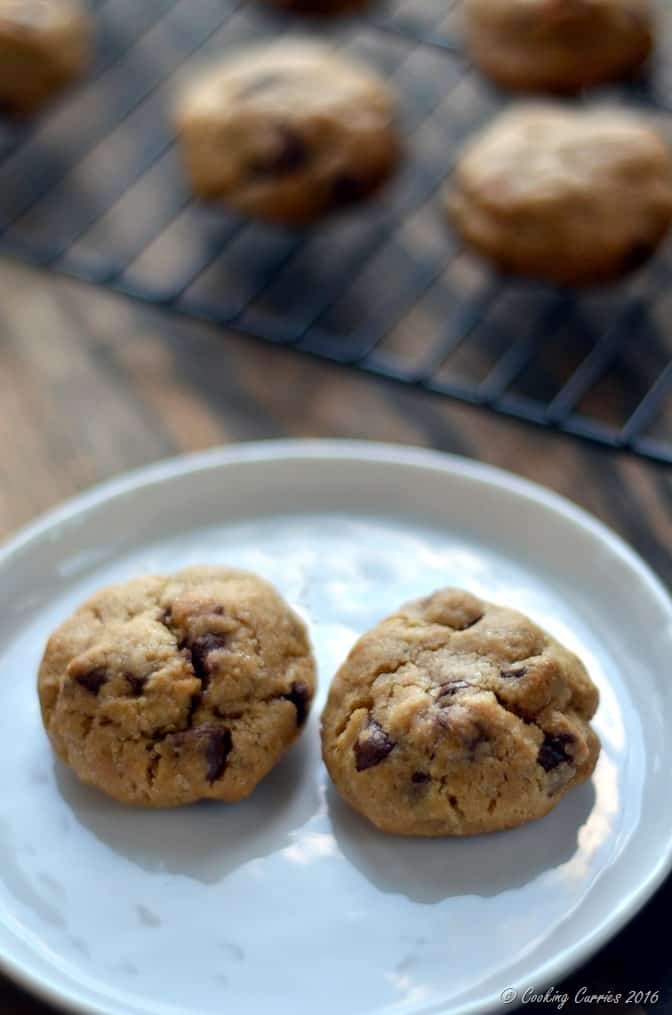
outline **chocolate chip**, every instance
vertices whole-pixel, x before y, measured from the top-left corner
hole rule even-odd
[[[307,718],[311,695],[307,684],[303,682],[294,682],[289,693],[281,696],[285,700],[290,701],[294,706],[296,710],[296,722],[298,727],[303,726]]]
[[[453,625],[455,630],[459,631],[463,631],[468,629],[474,626],[483,618],[483,614],[481,614],[472,619],[470,619],[464,622],[461,626]]]
[[[658,244],[644,241],[645,242],[634,243],[626,252],[621,261],[621,269],[625,272],[634,271],[643,265],[650,259]]]
[[[572,735],[566,734],[551,735],[547,733],[539,750],[537,761],[546,772],[550,771],[565,762],[569,762],[572,760],[565,749],[565,745],[573,743],[574,739]]]
[[[439,726],[448,731],[471,753],[474,755],[478,746],[489,741],[488,733],[478,721],[470,719],[466,722],[462,714],[456,717],[454,709],[463,714],[464,710],[459,704],[454,706],[448,705],[437,710],[436,718]]]
[[[362,199],[366,194],[368,189],[366,184],[361,180],[354,177],[349,174],[343,173],[335,177],[331,186],[330,205],[335,208],[343,207],[354,203]]]
[[[310,158],[309,149],[303,137],[292,128],[285,126],[277,126],[273,151],[268,156],[257,159],[251,166],[252,175],[259,178],[270,177],[280,177],[305,167]]]
[[[225,649],[228,643],[227,635],[208,633],[187,641],[183,647],[187,648],[190,653],[191,663],[195,674],[202,683],[204,690],[209,685],[210,671],[209,657],[211,653]]]
[[[477,747],[484,743],[488,743],[490,738],[485,730],[479,726],[468,744],[469,748],[472,752],[476,751]]]
[[[207,779],[211,784],[218,780],[224,773],[228,757],[233,747],[232,735],[228,729],[209,731],[206,749],[207,773]]]
[[[417,771],[412,774],[411,779],[412,783],[416,785],[422,785],[426,784],[431,781],[431,777],[428,773]]]
[[[212,783],[221,777],[225,770],[227,759],[233,747],[232,735],[228,729],[209,726],[198,726],[169,735],[167,739],[170,745],[179,754],[182,747],[188,744],[198,744],[204,751],[207,764],[207,780]]]
[[[380,764],[390,753],[396,745],[390,738],[384,729],[374,719],[369,719],[367,726],[354,745],[354,750],[356,762],[356,770],[360,772]]]
[[[125,677],[129,685],[134,696],[139,697],[143,692],[147,677],[140,677],[126,672]]]
[[[191,726],[194,716],[200,705],[202,700],[202,696],[200,693],[196,693],[191,696],[188,713],[187,720],[188,725]]]
[[[499,674],[502,679],[519,679],[525,676],[528,672],[529,668],[525,666],[515,667],[501,669]]]
[[[447,697],[452,697],[466,690],[470,689],[474,686],[465,680],[456,680],[454,681],[450,681],[440,685],[439,692],[437,696],[437,701]]]
[[[87,672],[75,676],[76,682],[85,689],[92,694],[97,695],[102,687],[108,680],[107,672],[105,668],[99,667]]]

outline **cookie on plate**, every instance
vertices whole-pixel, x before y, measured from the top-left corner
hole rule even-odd
[[[572,91],[623,76],[639,68],[649,55],[653,42],[653,12],[649,0],[465,0],[465,24],[468,46],[475,61],[494,80],[506,87],[524,90]]]
[[[98,591],[50,636],[37,679],[43,720],[54,750],[81,780],[126,803],[152,807],[176,806],[207,798],[234,802],[248,796],[298,736],[308,716],[315,688],[315,666],[305,627],[271,585],[251,573],[219,567],[194,567],[169,576],[144,577]]]
[[[361,637],[336,675],[322,717],[323,756],[333,782],[347,802],[386,833],[427,836],[472,834],[511,828],[549,813],[569,790],[589,779],[599,755],[600,741],[588,723],[598,705],[598,692],[580,660],[525,616],[513,610],[488,603],[462,590],[445,589],[406,605]]]
[[[672,221],[672,160],[668,146],[656,130],[643,119],[616,109],[572,110],[550,104],[523,106],[504,113],[469,143],[459,159],[453,177],[444,188],[444,202],[453,223],[467,243],[497,263],[505,271],[562,283],[586,284],[614,279],[643,264],[661,243]]]
[[[186,170],[194,192],[203,199],[222,202],[246,214],[279,223],[305,223],[369,197],[388,179],[397,161],[399,145],[394,124],[394,103],[388,88],[376,73],[345,60],[326,46],[308,41],[291,41],[250,48],[225,61],[191,85],[178,102],[176,117]]]
[[[91,39],[90,21],[81,0],[0,0],[0,110],[16,116],[29,115],[49,101],[66,86],[84,73],[90,57]]]

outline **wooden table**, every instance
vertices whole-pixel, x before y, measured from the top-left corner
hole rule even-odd
[[[672,580],[672,471],[439,399],[372,380],[305,357],[161,314],[94,290],[0,260],[0,539],[48,508],[99,481],[154,460],[223,443],[277,437],[338,437],[393,441],[456,452],[512,470],[572,498],[617,530],[669,584]],[[669,931],[672,879],[628,928],[561,988],[571,995],[584,984],[590,993],[660,990],[657,1011],[672,1012],[672,962]],[[0,1015],[45,1015],[52,1010],[0,977]],[[606,1003],[580,1008],[571,999],[563,1011],[642,1012],[640,1006]],[[554,1006],[529,1004],[522,1011],[556,1012]]]

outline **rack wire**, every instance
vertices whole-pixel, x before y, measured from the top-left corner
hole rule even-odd
[[[97,58],[90,77],[32,124],[0,126],[0,252],[157,305],[374,374],[665,463],[672,463],[672,243],[638,274],[617,285],[578,292],[498,276],[488,265],[463,250],[444,220],[436,197],[465,138],[511,100],[488,84],[469,63],[460,40],[460,0],[392,0],[348,20],[308,21],[276,12],[257,0],[91,0],[98,27]],[[306,231],[270,227],[191,200],[183,178],[170,120],[171,97],[202,61],[251,41],[299,33],[328,38],[345,51],[377,66],[396,90],[407,148],[405,166],[379,199]],[[590,92],[590,103],[620,103],[655,114],[667,131],[672,97],[672,25],[663,19],[658,59],[646,77]]]

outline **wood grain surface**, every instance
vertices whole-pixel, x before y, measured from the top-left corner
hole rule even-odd
[[[282,437],[336,437],[381,440],[444,449],[497,465],[547,485],[596,514],[631,543],[668,584],[672,581],[671,542],[672,471],[462,406],[371,379],[293,353],[180,320],[100,292],[2,261],[0,270],[0,538],[5,538],[39,513],[99,481],[167,456],[237,441]],[[557,986],[571,994],[584,984],[590,993],[659,990],[662,996],[655,1010],[672,1013],[672,961],[670,957],[668,912],[672,901],[672,882],[668,882],[629,927],[565,984]],[[47,1015],[52,1009],[0,977],[0,1011],[5,1015]],[[642,1012],[638,1005],[599,1003],[581,1007],[571,1000],[563,1010],[598,1012]],[[528,1004],[523,1011],[555,1012],[555,1006]]]

